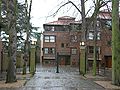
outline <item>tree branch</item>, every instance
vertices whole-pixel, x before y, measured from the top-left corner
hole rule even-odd
[[[52,15],[55,16],[57,14],[60,9],[66,5],[71,3],[78,11],[80,14],[82,13],[78,7],[71,1],[69,1],[59,7],[55,13]]]

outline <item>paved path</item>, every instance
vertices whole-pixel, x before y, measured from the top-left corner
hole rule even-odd
[[[105,90],[105,89],[97,84],[90,80],[87,80],[83,79],[83,77],[79,75],[79,70],[76,68],[72,68],[68,66],[64,67],[60,67],[59,72],[60,73],[56,73],[56,67],[46,67],[38,66],[36,71],[36,75],[35,73],[34,77],[30,78],[32,79],[30,80],[26,83],[25,87],[17,89],[11,88],[13,89],[0,89],[1,90]]]

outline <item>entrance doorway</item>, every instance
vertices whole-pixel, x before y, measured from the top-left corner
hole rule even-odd
[[[60,62],[59,60],[60,65],[70,65],[70,56],[68,55],[60,55],[59,58]]]

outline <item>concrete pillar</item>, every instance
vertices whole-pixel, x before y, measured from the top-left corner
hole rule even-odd
[[[33,76],[34,74],[36,69],[34,68],[36,68],[35,59],[35,48],[36,47],[32,46],[30,52],[30,72]]]
[[[85,51],[85,46],[80,46],[80,74],[83,74],[83,76],[86,72],[86,64]]]

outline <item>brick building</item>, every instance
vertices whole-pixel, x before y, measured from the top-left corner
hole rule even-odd
[[[43,39],[43,63],[46,64],[55,64],[56,62],[56,55],[58,52],[59,62],[62,65],[77,65],[79,61],[79,50],[80,32],[78,32],[79,28],[78,29],[79,25],[79,23],[75,21],[75,18],[66,16],[58,18],[58,21],[56,21],[44,24],[43,27],[44,25],[44,30],[45,30],[43,34],[44,38]],[[74,25],[72,25],[73,27],[71,27],[71,25],[72,23]],[[78,26],[77,28],[76,28],[73,26]]]
[[[97,64],[110,68],[112,67],[112,52],[111,41],[112,37],[111,18],[111,13],[109,12],[105,12],[101,11],[98,15],[97,20],[97,40],[96,44],[97,48]],[[93,27],[90,27],[93,25],[89,25],[90,23],[90,19],[88,18],[86,19],[87,23],[87,38],[86,42],[87,50],[87,58],[89,67],[93,66],[92,65],[93,60],[94,44],[94,32]]]
[[[79,21],[75,21],[75,18],[67,16],[63,16],[65,17],[61,17],[56,21],[50,22],[43,25],[45,31],[43,33],[44,38],[43,39],[43,63],[46,64],[55,64],[56,62],[56,56],[58,52],[59,62],[62,65],[78,65],[80,56],[80,44],[82,32],[81,31],[81,22]],[[111,49],[111,17],[110,13],[106,12],[100,12],[97,19],[97,57],[97,62],[100,62],[97,64],[103,65],[103,64],[107,66],[105,67],[111,67],[112,58]],[[87,57],[88,67],[92,67],[93,59],[94,41],[93,42],[94,36],[94,31],[92,25],[89,25],[90,19],[86,17],[87,27],[86,41],[85,44],[87,48],[87,53],[86,51]]]

